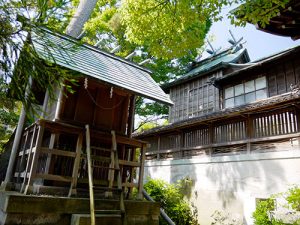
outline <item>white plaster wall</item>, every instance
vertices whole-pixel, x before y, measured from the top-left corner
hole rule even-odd
[[[255,209],[255,198],[267,198],[272,194],[286,191],[292,184],[300,184],[300,150],[295,150],[291,151],[287,151],[226,156],[193,158],[192,159],[170,160],[150,161],[146,162],[145,169],[145,179],[149,176],[152,178],[159,178],[172,183],[180,179],[188,177],[195,181],[193,189],[191,201],[197,206],[200,225],[206,225],[211,224],[211,216],[215,210],[220,210],[225,213],[228,212],[234,217],[243,221],[248,225],[253,224],[252,213]]]

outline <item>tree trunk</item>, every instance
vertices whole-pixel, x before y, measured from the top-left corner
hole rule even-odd
[[[67,28],[66,33],[71,36],[75,38],[78,37],[81,33],[84,25],[90,17],[91,14],[96,5],[97,1],[98,0],[80,0],[80,2],[76,11]]]

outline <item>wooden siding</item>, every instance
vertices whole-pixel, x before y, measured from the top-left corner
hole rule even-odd
[[[267,73],[268,83],[268,91],[269,97],[270,97],[281,94],[292,91],[291,90],[291,85],[299,84],[300,82],[300,58],[296,58],[291,60],[280,63],[269,69]]]
[[[99,83],[95,83],[89,82],[88,91],[83,86],[83,80],[80,80],[78,86],[73,86],[75,93],[67,93],[64,97],[64,103],[63,108],[61,114],[61,120],[71,123],[82,125],[89,124],[97,129],[104,130],[114,130],[120,134],[127,134],[127,130],[129,107],[130,100],[131,95],[120,90],[115,88],[111,89],[111,87],[103,85]]]
[[[221,71],[215,74],[201,77],[190,82],[175,87],[170,90],[170,97],[174,104],[174,105],[170,107],[169,118],[170,122],[173,122],[195,117],[210,113],[219,109],[219,90],[213,86],[210,82],[212,78],[216,78],[221,76]]]

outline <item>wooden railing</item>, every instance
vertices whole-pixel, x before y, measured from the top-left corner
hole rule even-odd
[[[85,142],[84,136],[85,132],[83,127],[75,126],[68,124],[43,120],[39,120],[38,122],[25,129],[17,157],[14,176],[16,185],[22,193],[39,192],[51,193],[52,192],[66,194],[70,196],[76,194],[77,190],[88,190]],[[121,172],[122,176],[122,185],[129,195],[133,187],[135,187],[142,191],[143,165],[145,157],[146,142],[137,140],[120,135],[116,135],[117,146]],[[111,143],[111,133],[91,129],[91,134],[93,170],[93,174],[96,186],[108,186],[108,167],[107,163],[110,155]],[[139,178],[137,183],[133,183],[134,179],[133,175],[136,168],[139,168]],[[139,159],[136,158],[136,151],[140,151],[140,155]]]
[[[147,159],[172,158],[179,158],[200,155],[209,155],[211,156],[223,154],[243,154],[261,151],[273,151],[300,148],[290,143],[300,136],[300,125],[298,109],[294,106],[289,108],[281,109],[276,111],[244,115],[238,115],[234,118],[210,122],[209,121],[190,128],[177,129],[167,134],[163,134],[142,139],[150,143],[150,147],[146,153]],[[278,143],[277,145],[273,143]]]

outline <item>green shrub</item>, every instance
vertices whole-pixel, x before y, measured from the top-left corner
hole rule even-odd
[[[294,188],[289,189],[287,198],[286,199],[287,201],[291,206],[294,210],[300,211],[300,188],[296,186],[292,187]]]
[[[173,220],[175,224],[182,225],[197,225],[197,211],[191,207],[187,201],[185,200],[184,195],[181,191],[183,182],[179,182],[175,184],[169,184],[162,180],[156,179],[149,179],[144,186],[144,188],[149,195],[157,202],[160,202],[161,206],[165,211],[168,216]],[[161,217],[159,223],[161,225],[168,225]]]
[[[274,210],[274,199],[273,199],[269,198],[271,199],[261,200],[257,203],[256,209],[253,214],[254,222],[255,225],[273,225],[273,224],[268,215],[270,211]]]
[[[254,222],[255,225],[284,225],[285,223],[274,218],[269,218],[268,214],[275,209],[274,199],[271,198],[266,200],[261,200],[257,205],[256,209],[253,214]],[[286,193],[282,194],[282,193],[277,195],[283,196],[287,196],[285,198],[288,203],[287,207],[291,207],[293,209],[297,211],[300,211],[300,188],[296,186],[293,186],[295,187],[289,189]],[[293,220],[293,225],[299,225],[300,221],[299,220],[295,220],[294,222]]]

